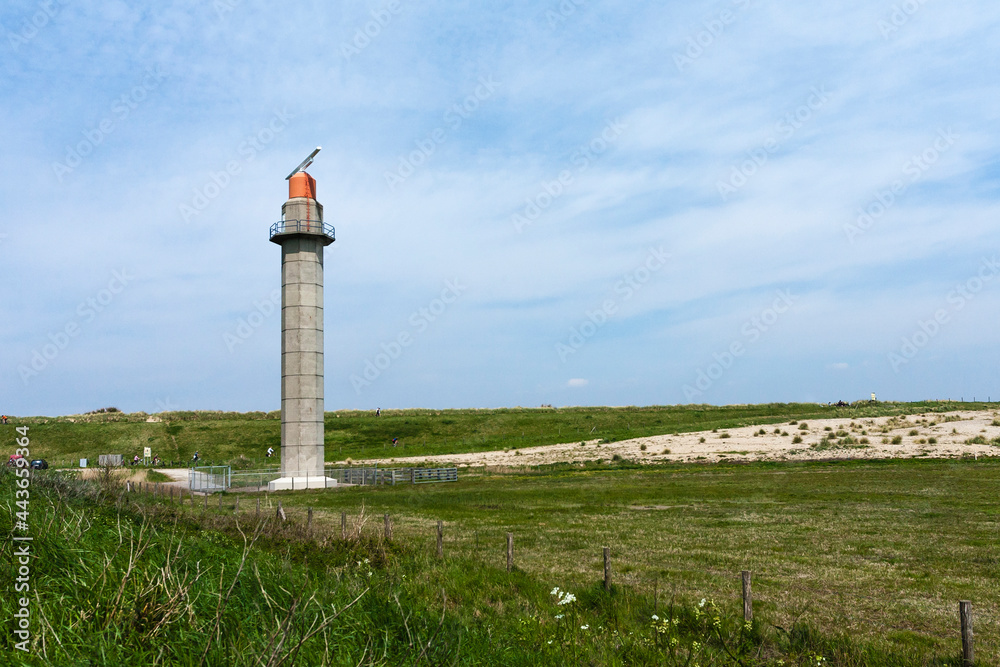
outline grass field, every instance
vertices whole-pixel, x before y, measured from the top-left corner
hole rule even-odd
[[[176,509],[159,498],[124,497],[107,479],[100,488],[73,481],[74,473],[42,472],[32,498],[37,536],[37,602],[49,627],[29,664],[116,664],[131,656],[145,664],[198,664],[205,650],[208,664],[255,664],[258,653],[272,655],[272,664],[672,664],[824,664],[940,667],[959,664],[958,599],[973,600],[978,665],[1000,665],[1000,458],[973,459],[634,465],[627,461],[461,474],[458,483],[316,491],[261,495],[267,518],[281,501],[291,521],[267,526],[241,571],[243,541],[233,524],[237,497],[244,531],[255,523],[255,495],[230,493]],[[759,406],[412,411],[327,414],[327,458],[381,455],[387,439],[402,438],[401,454],[448,453],[573,441],[578,437],[613,439],[820,417],[854,418],[995,407],[987,404],[881,404],[839,408],[804,404]],[[257,466],[251,454],[278,442],[276,414],[183,413],[147,423],[145,415],[13,419],[10,428],[30,423],[32,454],[56,462],[150,445],[165,460],[183,460],[197,448],[205,459]],[[748,631],[740,623],[739,571],[753,571],[756,624]],[[366,590],[371,594],[321,633],[308,637],[308,627]],[[297,658],[270,642],[284,622],[301,644]],[[615,587],[610,595],[602,591],[602,551],[611,548]],[[12,475],[0,472],[6,506],[3,521],[14,521]],[[505,572],[505,533],[515,535],[515,572]],[[434,558],[437,521],[444,521],[444,560]],[[550,593],[555,586],[579,599],[564,610]],[[349,513],[352,540],[340,541],[340,512]],[[382,541],[382,514],[392,517],[394,540]],[[307,508],[314,508],[313,535],[303,533]],[[0,562],[13,558],[10,541],[0,544]],[[0,597],[5,616],[14,596]],[[152,472],[146,482],[166,481]]]
[[[82,485],[53,472],[38,474],[32,485],[32,629],[31,655],[14,652],[11,632],[0,637],[6,664],[453,665],[727,665],[958,666],[957,598],[970,598],[975,604],[978,665],[997,664],[997,581],[995,489],[1000,461],[907,461],[881,464],[788,464],[641,469],[544,470],[533,474],[484,477],[443,486],[362,488],[263,497],[265,524],[257,522],[252,496],[244,495],[239,516],[234,511],[235,494],[179,506],[142,492],[125,494],[109,483]],[[746,566],[755,572],[755,624],[745,627],[740,618],[737,571]],[[0,472],[2,530],[12,530],[13,494],[10,472]],[[615,585],[609,594],[601,589],[600,545],[612,546]],[[433,533],[436,517],[446,520],[445,558],[434,558]],[[515,572],[504,571],[503,532],[516,534]],[[382,510],[394,518],[394,540],[382,541]],[[348,540],[338,538],[340,509],[351,512]],[[13,568],[12,541],[0,542],[0,563]],[[320,507],[310,535],[305,529],[305,507]],[[16,596],[0,596],[0,612],[10,618]],[[279,499],[288,510],[289,522],[272,519]],[[555,588],[576,598],[561,606]]]
[[[447,553],[500,568],[505,558],[505,532],[515,533],[517,566],[548,584],[574,590],[590,586],[602,576],[602,546],[610,546],[617,580],[651,597],[656,588],[662,599],[674,592],[685,599],[709,598],[731,604],[739,597],[739,571],[754,571],[757,604],[777,626],[790,627],[795,619],[806,620],[827,633],[845,631],[887,651],[916,650],[921,656],[948,655],[958,640],[958,599],[974,600],[980,664],[1000,664],[1000,506],[1000,459],[947,461],[917,460],[797,464],[790,463],[581,470],[560,466],[539,472],[464,478],[452,485],[369,487],[332,493],[281,494],[285,506],[324,509],[329,530],[338,531],[340,510],[355,516],[363,510],[379,525],[382,513],[391,513],[398,536],[431,552],[438,520],[444,520]]]
[[[469,410],[386,410],[376,419],[373,412],[343,411],[326,413],[326,456],[328,461],[382,457],[388,454],[403,456],[497,450],[597,439],[619,440],[645,436],[780,422],[793,419],[838,418],[852,419],[888,415],[942,412],[957,409],[995,409],[997,404],[941,402],[859,404],[840,408],[814,404],[775,404],[735,406],[664,406],[609,408],[524,408]],[[147,446],[166,463],[185,465],[198,450],[204,463],[225,463],[244,468],[276,465],[276,459],[264,459],[266,448],[280,446],[280,415],[276,413],[227,413],[207,412],[160,413],[152,418],[162,421],[146,422],[150,415],[115,413],[53,418],[49,417],[12,418],[8,429],[24,423],[32,427],[35,452],[57,466],[76,466],[81,457],[96,462],[99,454],[120,453],[130,460]],[[392,438],[399,438],[400,447],[391,447]]]

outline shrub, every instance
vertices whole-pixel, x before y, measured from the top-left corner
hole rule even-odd
[[[937,439],[933,437],[931,437],[927,439],[928,444],[937,444]]]
[[[825,426],[827,427],[824,427],[824,431],[833,431],[832,427],[829,426]]]
[[[703,437],[700,437],[699,439],[699,443],[705,443],[706,441],[707,440]]]
[[[646,444],[642,444],[640,447],[641,452],[642,451],[646,451],[647,450],[647,446]]]
[[[801,422],[803,423],[799,424],[799,429],[802,430],[808,430],[808,424],[805,422]]]
[[[662,452],[663,455],[667,455],[671,454],[671,450],[669,448],[665,448]]]
[[[892,437],[891,444],[897,445],[902,443],[902,436],[896,436]]]
[[[984,445],[989,443],[983,435],[978,435],[974,437],[966,440],[964,444],[982,444]]]
[[[919,431],[915,429],[913,429],[909,431],[908,435],[911,436],[915,436],[919,435]]]
[[[798,424],[797,420],[794,420],[789,422],[789,425],[794,425]]]
[[[866,437],[864,437],[860,439],[859,443],[865,445],[870,444],[870,442],[868,438]]]
[[[803,442],[803,440],[801,436],[797,435],[793,437],[792,442],[794,444],[799,444]]]
[[[624,459],[618,454],[614,454],[612,458],[613,463],[614,462],[620,462]]]
[[[719,435],[719,439],[726,439],[731,437],[729,433],[725,432],[724,432]]]

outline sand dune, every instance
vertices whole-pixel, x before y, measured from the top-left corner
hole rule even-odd
[[[798,460],[918,457],[940,458],[1000,455],[1000,447],[987,442],[1000,437],[1000,414],[987,411],[954,411],[954,412],[852,420],[840,419],[807,420],[807,430],[788,422],[763,426],[750,426],[710,432],[699,432],[645,437],[603,444],[596,440],[511,450],[432,456],[385,458],[354,461],[353,465],[376,464],[396,467],[453,464],[463,467],[476,466],[526,466],[564,462],[578,462],[610,459],[616,455],[638,462],[677,461],[764,460]],[[970,440],[982,435],[988,444],[965,444]],[[834,440],[825,440],[827,434],[834,434]],[[900,444],[891,444],[898,436]],[[797,435],[803,442],[793,442]]]

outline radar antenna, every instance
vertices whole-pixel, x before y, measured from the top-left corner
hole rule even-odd
[[[317,147],[285,178],[288,180],[297,173],[305,169],[312,164],[315,157],[321,149],[321,147]]]

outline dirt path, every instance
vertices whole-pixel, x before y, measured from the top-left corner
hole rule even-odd
[[[352,464],[375,464],[397,467],[450,464],[461,467],[480,466],[501,466],[518,467],[563,462],[580,463],[619,456],[626,459],[648,463],[660,461],[783,460],[809,460],[839,458],[861,458],[865,459],[911,457],[948,458],[966,456],[1000,456],[1000,445],[992,445],[988,442],[1000,437],[1000,414],[988,411],[954,411],[954,412],[852,420],[844,419],[807,420],[807,430],[799,422],[735,428],[725,430],[645,437],[609,443],[594,440],[512,450],[446,455],[369,459]],[[971,444],[966,441],[981,437],[987,444]],[[834,434],[834,441],[824,439],[829,434]]]

